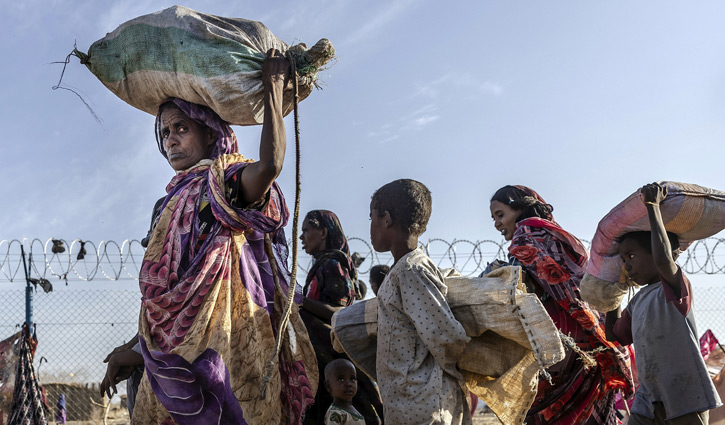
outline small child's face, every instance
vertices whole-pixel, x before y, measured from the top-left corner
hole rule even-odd
[[[630,278],[639,285],[646,285],[658,282],[660,279],[652,254],[639,244],[636,240],[630,238],[623,240],[619,247],[619,253],[624,263],[625,270]]]
[[[325,377],[326,381],[325,381],[328,391],[336,402],[350,404],[357,391],[357,380],[356,371],[353,365],[347,362],[345,362],[336,367]]]
[[[370,218],[371,222],[370,229],[371,242],[374,249],[378,252],[386,252],[390,250],[390,247],[387,238],[389,228],[385,222],[385,216],[379,216],[378,210],[371,207],[370,214]]]

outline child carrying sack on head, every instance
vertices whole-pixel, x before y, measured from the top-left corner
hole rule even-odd
[[[366,425],[364,417],[353,407],[352,400],[357,392],[357,373],[353,363],[346,359],[339,358],[334,360],[327,364],[324,371],[325,383],[326,388],[333,398],[333,402],[328,409],[325,416],[325,425]]]
[[[378,291],[378,319],[376,369],[386,423],[399,425],[440,424],[471,424],[471,414],[466,401],[468,392],[461,374],[455,366],[469,340],[462,326],[454,317],[446,300],[447,288],[442,274],[431,260],[418,246],[418,236],[424,232],[431,212],[431,198],[429,190],[421,183],[406,178],[385,184],[373,194],[370,209],[372,245],[377,252],[392,252],[394,263]]]
[[[692,292],[690,282],[676,263],[673,248],[678,246],[676,235],[666,232],[659,205],[667,196],[666,189],[655,183],[646,185],[640,189],[641,197],[647,208],[651,232],[633,232],[623,235],[619,248],[626,272],[631,279],[643,287],[631,300],[623,312],[619,309],[607,313],[606,322],[607,339],[619,341],[623,345],[634,344],[636,364],[639,375],[639,385],[631,410],[629,425],[658,424],[672,424],[693,425],[709,423],[708,410],[718,407],[721,402],[708,373],[700,351],[692,304]]]

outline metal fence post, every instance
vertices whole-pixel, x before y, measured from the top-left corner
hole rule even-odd
[[[23,261],[24,270],[26,281],[26,295],[25,299],[26,303],[26,315],[25,322],[29,330],[33,323],[33,290],[29,277],[29,270],[26,261],[24,249],[23,245],[21,243],[21,253]]]

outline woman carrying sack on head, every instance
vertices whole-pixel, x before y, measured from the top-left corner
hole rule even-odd
[[[132,424],[300,424],[305,410],[312,403],[317,383],[317,369],[314,352],[296,307],[292,311],[279,354],[274,358],[278,328],[288,301],[285,294],[290,284],[286,264],[288,250],[283,231],[289,215],[284,198],[275,180],[282,170],[286,141],[281,105],[283,87],[288,77],[289,62],[272,48],[267,54],[262,73],[264,88],[264,118],[258,161],[252,162],[239,155],[236,137],[228,124],[209,108],[179,99],[169,99],[159,107],[156,124],[159,149],[176,173],[167,187],[167,195],[155,207],[152,228],[139,279],[142,296],[138,343],[145,364],[145,373],[138,390],[132,420]],[[109,382],[117,382],[116,377],[107,375]]]

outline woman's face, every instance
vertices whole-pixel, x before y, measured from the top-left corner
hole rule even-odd
[[[491,216],[494,221],[494,226],[504,237],[506,241],[510,241],[513,237],[517,222],[521,212],[512,208],[508,205],[495,200],[490,203]]]
[[[326,249],[327,230],[322,228],[315,228],[310,224],[308,219],[305,219],[302,226],[300,238],[302,247],[307,254],[313,254]]]
[[[215,142],[214,132],[191,119],[179,109],[170,106],[161,113],[161,131],[162,145],[166,154],[168,162],[175,171],[179,171],[187,169],[209,156],[212,146]]]

